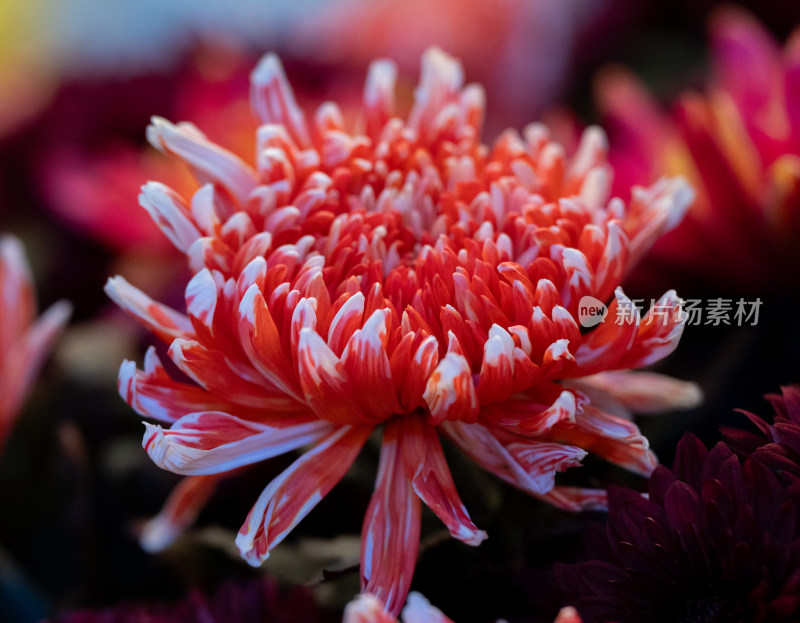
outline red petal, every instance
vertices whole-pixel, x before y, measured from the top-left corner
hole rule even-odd
[[[406,475],[417,494],[448,528],[452,536],[471,545],[479,545],[486,537],[486,533],[477,529],[471,520],[456,490],[440,444],[436,430],[420,416],[411,414],[399,418],[402,457]]]
[[[176,421],[167,431],[158,426],[145,423],[146,431],[143,438],[142,445],[156,465],[166,470],[185,475],[204,475],[224,472],[280,455],[318,441],[331,431],[331,425],[309,416],[304,419],[293,417],[273,426],[245,420],[224,412],[213,411],[189,414]]]
[[[218,484],[224,477],[219,474],[209,476],[194,476],[183,478],[171,493],[160,513],[146,523],[139,536],[140,544],[145,551],[152,553],[157,553],[167,548],[181,532],[194,522],[201,509],[208,501],[215,491]]]
[[[339,481],[350,467],[371,432],[371,428],[342,426],[315,447],[307,451],[270,483],[262,493],[249,514],[236,539],[236,544],[245,560],[253,566],[258,566],[268,557],[271,549],[281,542],[288,534]]]
[[[420,500],[414,492],[404,472],[401,452],[402,434],[400,428],[400,419],[393,419],[385,427],[376,487],[366,514],[362,531],[361,570],[361,590],[373,594],[386,603],[387,611],[394,616],[399,613],[409,589],[416,561],[419,542],[421,510]]]

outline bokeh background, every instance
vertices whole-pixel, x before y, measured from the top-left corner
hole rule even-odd
[[[25,3],[0,0],[0,230],[22,238],[32,263],[41,309],[62,298],[74,303],[74,316],[0,457],[0,621],[26,623],[59,616],[72,609],[109,607],[117,603],[178,599],[193,589],[212,592],[225,582],[244,582],[267,574],[288,585],[304,585],[333,618],[358,590],[358,532],[373,484],[378,448],[363,453],[350,473],[258,571],[246,566],[235,551],[232,537],[264,484],[288,464],[289,458],[277,458],[223,485],[190,531],[165,552],[152,556],[141,549],[136,538],[143,521],[156,513],[178,478],[155,467],[140,447],[141,423],[116,393],[116,373],[123,358],[140,360],[150,338],[114,308],[102,293],[106,277],[120,273],[161,301],[179,303],[186,268],[137,206],[138,187],[152,177],[180,187],[186,174],[145,145],[144,130],[151,115],[193,122],[221,144],[250,153],[254,123],[247,108],[247,75],[261,53],[277,50],[304,109],[335,98],[347,113],[358,101],[366,67],[373,58],[387,56],[397,60],[407,99],[415,85],[421,52],[434,43],[462,60],[468,80],[482,83],[487,91],[486,143],[505,128],[545,119],[570,147],[578,127],[598,121],[598,78],[611,64],[628,67],[665,103],[683,90],[703,87],[709,68],[707,25],[720,4],[709,0],[522,0],[480,1],[294,0],[209,2],[137,0],[35,0]],[[492,536],[477,550],[451,540],[431,516],[423,516],[423,543],[413,586],[457,621],[489,621],[501,615],[513,621],[551,620],[555,608],[548,567],[579,555],[583,524],[598,517],[574,516],[542,506],[486,475],[446,447],[458,487],[476,522]],[[735,273],[723,284],[676,272],[673,286],[682,297],[762,299],[758,326],[688,327],[677,351],[657,370],[701,384],[707,399],[701,408],[640,421],[657,454],[669,464],[677,439],[688,429],[713,443],[720,425],[747,426],[735,407],[764,412],[763,394],[800,379],[799,266],[775,266],[776,273],[796,276],[777,281],[764,274],[764,288],[738,289]],[[800,4],[776,0],[740,2],[781,42],[800,21]],[[598,464],[590,466],[597,479],[642,486],[627,474]],[[645,278],[625,290],[633,297],[655,295]]]

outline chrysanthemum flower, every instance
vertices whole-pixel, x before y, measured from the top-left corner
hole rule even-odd
[[[800,31],[791,37],[783,50],[757,21],[742,11],[730,9],[718,12],[711,24],[712,78],[703,93],[690,92],[680,97],[669,115],[663,112],[641,84],[624,70],[607,71],[597,84],[599,104],[611,137],[611,161],[615,168],[615,191],[623,193],[633,184],[648,184],[665,173],[686,176],[697,190],[697,199],[682,224],[658,243],[643,266],[643,279],[698,278],[742,291],[760,292],[785,286],[787,279],[796,281],[797,241],[800,228]]]
[[[606,541],[594,560],[576,565],[557,566],[557,578],[568,593],[577,598],[575,605],[585,621],[628,623],[671,621],[713,623],[772,623],[797,621],[800,614],[800,516],[795,512],[800,501],[800,488],[782,485],[777,474],[753,457],[741,460],[721,441],[709,452],[697,438],[687,435],[679,444],[672,472],[660,465],[650,478],[649,499],[627,489],[611,489]]]
[[[30,272],[21,243],[11,235],[2,235],[0,239],[0,450],[4,444],[19,411],[33,386],[41,366],[70,316],[70,306],[65,302],[56,303],[37,319],[35,297]]]
[[[604,491],[554,485],[555,474],[579,463],[589,451],[646,476],[656,464],[646,441],[628,417],[630,408],[652,409],[696,402],[696,387],[663,377],[620,372],[655,362],[674,350],[682,330],[678,298],[669,291],[643,319],[618,287],[624,273],[662,231],[676,224],[692,194],[678,178],[635,190],[630,205],[607,197],[609,175],[602,132],[591,128],[572,159],[536,124],[521,137],[509,130],[490,148],[478,142],[484,102],[479,86],[463,86],[461,65],[439,50],[424,55],[421,82],[406,122],[393,113],[394,66],[383,60],[371,66],[365,90],[361,133],[347,132],[336,104],[323,104],[311,125],[297,106],[277,58],[267,55],[252,74],[252,103],[260,121],[255,167],[208,141],[195,126],[154,119],[147,136],[158,148],[186,162],[204,185],[189,199],[156,182],[145,185],[140,201],[171,241],[185,253],[195,275],[186,287],[186,316],[154,301],[119,277],[110,280],[106,291],[121,306],[170,344],[169,357],[194,383],[173,380],[151,348],[142,371],[125,361],[118,378],[121,394],[138,413],[163,424],[147,424],[143,445],[157,465],[189,477],[144,537],[151,548],[163,545],[191,518],[222,474],[301,447],[311,447],[262,492],[235,540],[245,560],[256,566],[344,475],[373,431],[382,429],[382,448],[375,491],[365,517],[361,558],[362,587],[398,612],[407,594],[417,554],[422,500],[444,522],[454,537],[475,546],[487,536],[473,524],[456,491],[439,442],[442,434],[500,479],[563,509],[604,506]],[[586,332],[578,326],[579,304],[584,295],[610,302],[609,320]],[[624,305],[631,316],[619,325],[612,319]]]
[[[397,619],[385,610],[384,605],[371,594],[363,594],[348,604],[345,610],[343,623],[398,623]],[[407,603],[401,615],[403,623],[453,623],[453,621],[418,593],[413,592],[409,594]],[[560,611],[554,623],[582,623],[575,609],[567,606]]]

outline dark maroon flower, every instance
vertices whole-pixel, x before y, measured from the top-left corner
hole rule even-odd
[[[558,565],[555,579],[573,600],[584,621],[627,623],[745,623],[797,622],[800,614],[800,487],[787,485],[765,462],[737,455],[722,441],[709,451],[695,436],[687,435],[679,442],[673,471],[660,465],[649,479],[649,498],[622,487],[609,491],[609,513],[604,538],[595,544],[595,560],[573,565]]]
[[[301,588],[283,589],[274,580],[265,578],[242,585],[226,584],[210,597],[194,590],[185,600],[172,604],[125,604],[101,611],[85,610],[62,614],[54,619],[54,623],[270,623],[320,623],[335,620],[317,608],[309,591]]]
[[[741,410],[758,428],[757,434],[726,427],[722,429],[726,442],[742,456],[751,456],[756,461],[772,469],[786,486],[800,487],[800,385],[781,387],[781,394],[768,394],[764,397],[771,403],[775,413],[774,422],[771,424],[761,417],[748,411]]]

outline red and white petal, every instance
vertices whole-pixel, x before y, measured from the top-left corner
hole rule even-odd
[[[666,357],[676,348],[684,329],[685,321],[681,311],[682,302],[674,290],[670,290],[661,297],[651,308],[641,321],[634,341],[631,346],[615,364],[616,368],[637,368],[649,365]]]
[[[220,481],[224,479],[225,475],[210,475],[208,476],[193,476],[182,479],[170,494],[160,513],[145,523],[139,535],[139,542],[142,548],[149,553],[157,553],[169,547],[180,534],[195,521],[199,513],[214,493]]]
[[[641,433],[636,425],[625,419],[608,414],[591,405],[586,405],[572,425],[554,428],[549,437],[581,447],[613,463],[636,473],[648,476],[657,465],[657,460],[649,448],[649,442]]]
[[[185,162],[192,169],[202,185],[210,181],[225,188],[240,202],[244,203],[250,194],[258,185],[255,173],[252,168],[234,154],[209,141],[193,124],[184,122],[175,125],[160,117],[153,117],[147,129],[147,140],[158,150],[176,157]]]
[[[653,372],[623,370],[603,372],[571,381],[569,386],[580,390],[587,394],[596,407],[606,410],[603,405],[608,404],[615,415],[614,405],[618,405],[623,413],[651,414],[696,407],[702,402],[703,394],[698,385],[692,382],[684,381]]]
[[[560,486],[556,486],[547,493],[539,497],[543,500],[556,507],[566,511],[575,512],[587,511],[591,510],[598,511],[607,511],[608,507],[607,498],[607,492],[602,489],[592,489],[576,487]]]
[[[542,386],[524,393],[515,394],[505,401],[483,407],[481,414],[483,419],[512,433],[530,437],[538,437],[547,433],[559,422],[570,423],[575,421],[576,413],[582,409],[585,399],[576,395],[574,391],[564,390],[559,384],[551,383],[550,385]]]
[[[249,360],[260,374],[276,388],[299,402],[304,400],[297,381],[291,371],[291,361],[284,353],[279,332],[268,306],[257,284],[253,284],[247,290],[239,306],[239,318],[238,327],[240,343]]]
[[[0,361],[0,446],[1,446],[21,406],[34,384],[40,369],[55,342],[61,334],[69,318],[72,308],[70,304],[62,301],[53,305],[40,317],[12,344]]]
[[[387,612],[384,604],[374,595],[367,593],[362,593],[355,599],[348,603],[345,608],[342,623],[398,623],[396,618]]]
[[[167,431],[160,426],[144,423],[146,430],[141,444],[156,465],[166,470],[185,475],[206,475],[224,472],[280,455],[317,442],[332,431],[332,425],[315,419],[311,416],[304,421],[294,416],[286,421],[272,426],[242,419],[220,411],[192,413],[177,420]]]
[[[530,473],[489,429],[479,424],[468,424],[461,422],[446,422],[441,425],[445,433],[466,453],[481,466],[506,482],[534,495],[542,495],[548,492],[552,487],[552,481],[543,472],[535,470]],[[520,443],[525,443],[524,438],[519,437]]]
[[[183,253],[187,252],[190,246],[203,235],[194,224],[190,210],[181,196],[171,189],[163,184],[151,181],[144,185],[139,196],[139,203],[148,213],[153,221],[176,248]]]
[[[615,288],[622,280],[628,260],[628,239],[623,228],[615,221],[609,221],[606,243],[599,261],[595,269],[596,288],[594,296],[604,302],[611,295]]]
[[[460,347],[457,339],[453,333],[449,331],[449,344],[448,351],[444,358],[440,360],[434,371],[428,379],[423,398],[429,409],[432,423],[438,424],[446,420],[460,420],[470,422],[476,421],[479,411],[479,403],[469,363],[464,355],[460,353]]]
[[[141,291],[130,284],[122,276],[116,276],[108,279],[104,289],[106,293],[117,305],[136,319],[165,342],[169,342],[176,338],[190,339],[194,337],[194,329],[189,318],[164,305],[153,300]]]
[[[356,330],[348,342],[341,357],[341,361],[351,382],[357,390],[358,399],[367,416],[376,421],[382,421],[400,410],[393,384],[390,364],[386,348],[388,336],[387,323],[390,311],[386,309],[379,309],[372,313],[361,329]]]
[[[584,375],[615,367],[619,367],[617,363],[630,348],[636,338],[641,322],[639,313],[633,302],[625,295],[621,288],[616,288],[615,293],[615,298],[609,306],[607,318],[584,337],[581,344],[575,352],[575,358],[578,365],[575,375]]]
[[[570,344],[568,338],[563,338],[555,341],[547,348],[542,358],[542,363],[541,368],[543,376],[547,379],[556,379],[568,376],[576,369],[576,360],[574,355],[570,351]]]
[[[361,423],[369,423],[371,419],[361,409],[360,405],[351,393],[352,389],[351,383],[342,363],[315,330],[310,328],[302,328],[299,333],[297,351],[297,365],[298,375],[306,404],[322,419],[336,424]]]
[[[225,274],[230,274],[233,269],[235,258],[235,253],[226,243],[219,238],[213,237],[203,237],[195,241],[186,252],[188,265],[192,272],[197,272],[205,268],[212,270],[217,270]]]
[[[270,53],[263,57],[251,74],[251,104],[254,111],[263,123],[280,125],[286,128],[297,145],[301,147],[311,147],[311,141],[304,114],[298,105],[279,59],[275,54]]]
[[[275,391],[270,386],[258,384],[260,378],[254,370],[247,370],[228,359],[224,352],[208,349],[196,341],[175,339],[169,350],[169,356],[178,368],[202,387],[212,394],[233,404],[256,409],[262,409],[267,412],[276,411],[286,414],[304,410],[303,406],[289,396]]]
[[[575,608],[569,606],[561,609],[558,614],[554,622],[555,623],[582,623],[582,620]]]
[[[225,281],[217,271],[218,281],[208,268],[203,268],[192,277],[187,284],[185,291],[185,296],[187,313],[195,328],[196,334],[205,337],[214,338],[214,321],[216,309]]]
[[[564,471],[570,467],[579,466],[587,454],[586,450],[576,447],[563,444],[542,442],[531,439],[526,439],[522,441],[516,441],[506,444],[505,448],[509,453],[522,467],[540,491],[550,491],[555,485],[555,474]]]
[[[453,623],[453,621],[445,615],[437,608],[432,605],[426,598],[419,593],[415,592],[411,592],[408,597],[407,603],[402,612],[402,617],[403,623]]]
[[[403,442],[399,419],[388,421],[385,427],[375,490],[365,516],[362,532],[361,567],[361,590],[375,595],[386,604],[388,612],[395,615],[399,612],[407,596],[416,563],[419,542],[421,515],[421,503],[405,473],[401,448]]]
[[[567,247],[562,252],[562,263],[565,270],[567,279],[561,293],[563,304],[572,314],[577,314],[578,304],[582,297],[595,292],[595,279],[594,272],[590,266],[585,255],[579,250]]]
[[[18,239],[9,235],[2,235],[0,239],[0,309],[2,313],[2,322],[0,322],[0,357],[4,356],[12,343],[18,339],[24,332],[33,320],[35,313],[35,298],[30,271],[23,247]]]
[[[236,537],[236,544],[243,558],[251,565],[258,566],[268,557],[271,550],[285,538],[288,534],[339,481],[347,471],[355,459],[372,431],[371,427],[358,427],[342,426],[296,460],[267,486],[258,499]]]
[[[402,408],[407,411],[421,405],[428,379],[435,369],[438,363],[438,341],[434,336],[430,335],[421,341],[406,365],[402,366],[403,362],[398,360],[398,366],[393,368],[393,379],[399,388],[398,392]],[[397,348],[392,356],[394,357],[398,352]]]
[[[489,338],[484,344],[483,360],[477,390],[481,405],[506,399],[511,394],[513,386],[514,362],[514,341],[510,334],[500,326],[493,324],[489,331]]]
[[[486,533],[475,526],[471,520],[458,494],[443,453],[436,429],[420,415],[411,414],[399,417],[402,459],[405,472],[415,491],[422,500],[442,521],[448,528],[452,536],[470,545],[477,546],[487,537]]]
[[[437,122],[442,123],[441,114],[447,105],[456,101],[463,83],[463,69],[460,63],[437,48],[431,48],[423,54],[421,74],[419,84],[415,91],[415,102],[408,118],[407,127],[416,131],[417,137],[424,141],[428,141],[436,137]]]
[[[662,234],[672,229],[679,223],[694,200],[695,192],[686,180],[680,177],[661,179],[649,188],[633,187],[629,213],[635,220],[626,220],[624,225],[630,239],[627,271],[631,270],[642,256]]]
[[[366,110],[366,125],[368,135],[374,139],[378,138],[384,126],[394,112],[394,92],[397,75],[397,67],[393,62],[386,60],[378,60],[370,64],[365,85],[363,99]]]

